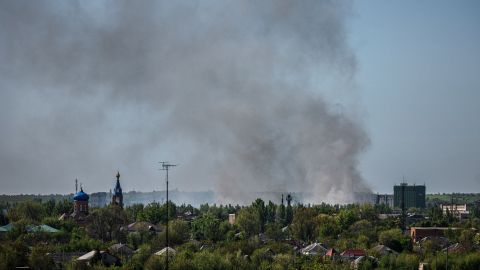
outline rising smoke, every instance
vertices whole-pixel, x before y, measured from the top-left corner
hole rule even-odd
[[[152,169],[156,162],[166,156],[182,163],[177,169],[176,180],[182,188],[202,190],[213,188],[221,202],[250,202],[253,198],[252,192],[308,192],[310,202],[354,202],[354,192],[369,190],[357,169],[358,157],[370,142],[358,119],[345,109],[340,112],[324,98],[326,92],[351,85],[355,70],[355,59],[346,41],[346,21],[351,14],[350,5],[343,1],[310,1],[282,0],[260,1],[34,1],[2,0],[0,4],[1,113],[0,119],[2,140],[0,144],[1,184],[6,191],[35,186],[42,192],[58,192],[51,187],[69,187],[73,178],[78,176],[94,189],[105,188],[95,184],[102,178],[108,188],[115,170],[120,167],[132,182],[130,188],[149,190],[162,188],[158,184],[150,185],[159,178],[159,172]]]

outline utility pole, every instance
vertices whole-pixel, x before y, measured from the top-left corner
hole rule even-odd
[[[163,167],[159,170],[163,170],[166,171],[166,206],[167,210],[166,223],[166,270],[170,269],[169,268],[169,253],[168,255],[169,247],[169,236],[168,232],[169,214],[169,208],[168,189],[168,183],[169,185],[168,176],[168,172],[170,167],[178,166],[176,165],[170,164],[166,161],[162,161],[164,162],[159,162],[162,166]]]
[[[406,223],[406,217],[405,194],[405,190],[406,186],[405,177],[403,177],[403,183],[401,183],[401,211],[402,209],[401,218],[401,228],[403,232],[405,232],[407,224]]]
[[[449,247],[447,245],[446,252],[446,270],[448,270],[448,251]]]
[[[454,209],[454,194],[452,191],[451,198],[451,204],[449,208],[450,215],[449,218],[453,220],[453,216],[454,217],[456,213],[455,214],[456,206]],[[451,222],[451,220],[448,221]],[[447,250],[448,252],[448,249]]]

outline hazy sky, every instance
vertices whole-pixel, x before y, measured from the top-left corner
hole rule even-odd
[[[88,191],[103,191],[113,188],[116,170],[120,169],[123,189],[148,191],[163,189],[163,172],[157,170],[157,161],[168,160],[181,164],[172,171],[172,187],[187,190],[218,189],[224,192],[251,185],[264,190],[303,190],[298,184],[317,191],[330,200],[338,199],[341,189],[360,189],[367,183],[374,192],[393,192],[392,186],[406,178],[407,182],[427,185],[427,192],[480,192],[480,1],[363,1],[338,3],[326,1],[306,1],[296,7],[295,1],[267,1],[259,5],[257,1],[192,4],[161,4],[160,12],[146,4],[131,7],[109,2],[74,1],[70,4],[0,0],[0,152],[0,193],[72,193],[76,177]],[[230,178],[227,185],[214,179]]]
[[[480,1],[357,1],[355,5],[356,16],[351,27],[351,43],[358,58],[357,81],[361,90],[359,95],[366,112],[365,122],[372,141],[370,148],[361,159],[363,175],[378,192],[392,192],[392,184],[399,183],[404,175],[408,182],[427,183],[427,192],[480,192]]]

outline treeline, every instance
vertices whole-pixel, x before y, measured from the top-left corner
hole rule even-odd
[[[72,220],[59,220],[59,215],[73,212],[73,203],[68,200],[29,201],[10,206],[8,210],[0,212],[0,225],[12,224],[14,229],[5,233],[0,244],[0,269],[10,269],[28,265],[37,269],[51,269],[55,267],[52,258],[44,254],[79,252],[87,252],[95,249],[104,250],[116,243],[125,243],[136,251],[132,257],[123,259],[123,266],[116,269],[164,269],[165,258],[154,254],[166,246],[165,227],[168,216],[170,246],[176,250],[176,256],[171,258],[171,269],[351,269],[352,262],[337,257],[333,259],[318,255],[310,256],[301,253],[300,249],[311,243],[318,242],[339,252],[349,249],[366,250],[367,258],[356,267],[360,269],[417,269],[420,261],[443,270],[447,256],[441,245],[431,239],[420,245],[415,244],[400,229],[400,219],[393,217],[379,220],[379,214],[392,211],[386,205],[283,205],[257,199],[248,206],[204,204],[197,208],[190,205],[177,205],[171,202],[165,203],[135,204],[124,209],[111,206],[91,209],[85,226],[80,226]],[[448,238],[451,243],[458,243],[463,247],[462,254],[449,254],[449,269],[478,269],[480,265],[479,244],[480,218],[474,214],[467,220],[459,221],[453,216],[446,216],[435,207],[420,211],[430,218],[415,225],[455,227],[460,229],[449,232]],[[125,230],[125,225],[141,221],[149,222],[160,228],[159,232],[144,231],[132,232]],[[60,230],[60,233],[32,232],[26,229],[32,224],[45,224]],[[389,247],[393,252],[389,255],[376,254],[374,247],[380,244]],[[76,262],[72,261],[62,267],[75,268]],[[229,222],[229,214],[235,214],[234,225]],[[103,269],[98,264],[95,269]]]

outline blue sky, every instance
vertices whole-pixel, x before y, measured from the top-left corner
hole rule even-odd
[[[350,42],[358,59],[357,81],[360,89],[360,97],[366,111],[366,125],[372,140],[372,144],[361,160],[361,171],[376,192],[392,192],[392,184],[401,182],[403,175],[408,183],[427,184],[427,192],[480,192],[480,186],[480,1],[359,1],[354,4],[355,16],[351,23]]]

